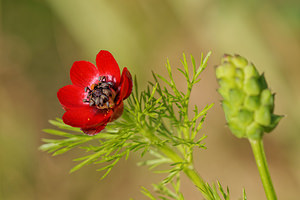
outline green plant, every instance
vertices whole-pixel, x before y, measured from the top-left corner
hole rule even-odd
[[[106,177],[122,157],[126,159],[134,152],[140,152],[142,160],[138,165],[146,165],[152,170],[165,174],[165,178],[159,183],[153,185],[157,194],[153,194],[147,189],[142,187],[142,193],[150,199],[172,199],[181,200],[185,198],[180,191],[180,177],[184,174],[189,178],[207,200],[226,200],[230,199],[228,188],[224,189],[219,182],[209,185],[198,173],[194,164],[194,151],[206,148],[203,142],[206,137],[201,131],[205,119],[209,110],[214,104],[207,105],[201,110],[195,104],[193,114],[189,113],[190,97],[193,86],[200,81],[200,74],[206,67],[210,52],[205,58],[202,54],[199,67],[197,67],[194,59],[191,55],[192,68],[188,67],[185,55],[182,60],[183,69],[178,69],[185,78],[187,83],[185,92],[179,90],[173,77],[169,60],[166,65],[169,78],[153,73],[153,82],[150,82],[145,90],[139,91],[136,79],[134,79],[134,90],[128,99],[121,118],[107,125],[105,130],[99,134],[92,136],[82,134],[79,128],[75,128],[67,125],[60,119],[49,121],[59,129],[45,129],[44,132],[61,137],[57,139],[43,139],[44,144],[40,148],[44,151],[57,155],[64,153],[74,148],[79,148],[84,150],[87,155],[74,159],[80,163],[72,168],[71,173],[86,165],[97,164],[101,166],[97,171],[104,171],[102,178]],[[245,58],[225,56],[221,65],[217,69],[217,77],[221,86],[219,90],[223,97],[223,106],[230,129],[236,136],[249,138],[255,152],[255,158],[265,163],[261,140],[264,131],[269,131],[275,127],[281,117],[273,114],[273,95],[270,96],[263,76],[259,76],[252,64],[248,72],[242,72],[240,67],[236,63],[244,65]],[[259,83],[259,90],[254,99],[260,98],[259,104],[265,106],[256,115],[245,109],[248,96],[239,91],[246,82],[246,91],[256,89],[253,85]],[[256,81],[249,82],[235,78],[245,77],[252,78],[249,74],[255,75]],[[275,194],[266,190],[268,199],[276,199]],[[169,166],[167,170],[158,169],[163,165]],[[152,159],[144,159],[146,154],[151,155]],[[269,122],[262,117],[270,115]],[[247,200],[244,189],[242,199]],[[244,129],[240,124],[245,125]],[[267,176],[268,181],[272,180]],[[250,101],[249,105],[254,104]],[[264,124],[260,124],[263,120]]]

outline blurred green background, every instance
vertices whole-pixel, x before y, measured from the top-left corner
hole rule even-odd
[[[132,74],[136,74],[140,85],[144,86],[147,80],[151,80],[151,70],[161,74],[167,73],[164,66],[168,57],[174,69],[180,66],[181,53],[192,54],[199,64],[201,52],[213,51],[207,69],[202,75],[202,80],[192,93],[192,103],[202,107],[212,102],[216,103],[209,113],[203,131],[207,135],[206,144],[209,149],[197,151],[195,161],[199,172],[209,182],[220,180],[223,185],[230,187],[232,199],[236,199],[241,196],[242,187],[246,188],[249,199],[265,199],[257,170],[247,141],[235,139],[225,125],[224,115],[219,104],[220,96],[216,93],[217,85],[214,71],[223,53],[237,53],[254,62],[260,71],[265,73],[268,83],[276,94],[276,106],[275,113],[286,115],[275,131],[265,137],[265,145],[271,173],[279,199],[294,200],[299,199],[300,179],[300,67],[300,4],[298,0],[251,0],[247,1],[229,0],[147,0],[46,0],[0,0],[1,17],[0,30],[0,156],[0,200],[53,200],[92,200],[96,199],[111,200],[128,199],[132,197],[136,199],[146,199],[139,191],[141,185],[151,188],[151,183],[157,183],[163,178],[159,175],[154,174],[144,167],[137,167],[138,155],[120,163],[105,180],[99,181],[100,175],[95,170],[97,166],[89,166],[71,175],[67,173],[75,163],[71,160],[80,155],[80,151],[73,151],[61,156],[54,157],[38,150],[42,137],[50,137],[40,131],[44,128],[51,128],[47,120],[62,116],[63,112],[56,96],[57,89],[69,83],[69,70],[75,60],[88,60],[94,62],[97,53],[103,48],[112,52],[121,67],[127,66]],[[200,199],[200,192],[184,177],[182,190],[188,200]],[[183,78],[174,72],[178,82],[184,83]]]

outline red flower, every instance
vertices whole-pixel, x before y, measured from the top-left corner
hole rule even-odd
[[[101,50],[96,57],[96,63],[97,67],[92,63],[85,61],[75,61],[70,71],[70,78],[73,84],[65,86],[58,91],[57,96],[64,109],[66,110],[62,118],[65,124],[75,127],[80,127],[83,132],[89,135],[95,135],[105,128],[106,124],[120,117],[123,111],[123,102],[130,94],[132,90],[132,78],[130,73],[125,66],[121,76],[119,66],[110,52]]]

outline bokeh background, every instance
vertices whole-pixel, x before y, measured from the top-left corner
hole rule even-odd
[[[147,199],[139,192],[142,185],[151,189],[151,183],[158,183],[164,177],[152,173],[147,168],[135,166],[140,156],[133,156],[127,161],[122,160],[105,180],[99,181],[101,174],[95,171],[97,166],[87,166],[72,175],[68,173],[69,169],[76,164],[71,160],[83,154],[79,151],[74,151],[55,157],[38,150],[42,138],[50,136],[40,131],[44,128],[51,128],[47,121],[62,116],[63,112],[55,94],[59,88],[70,83],[69,70],[75,60],[88,60],[94,62],[96,54],[102,49],[111,51],[121,67],[127,66],[132,73],[137,75],[140,86],[145,86],[147,80],[151,80],[151,70],[161,74],[166,74],[164,66],[168,57],[174,69],[180,66],[181,53],[192,54],[199,64],[201,52],[213,51],[206,70],[202,75],[202,80],[192,93],[192,103],[202,107],[214,101],[215,106],[210,110],[202,133],[208,136],[206,140],[207,150],[199,150],[196,154],[196,166],[201,175],[209,182],[219,180],[224,186],[228,185],[233,199],[240,197],[244,186],[249,199],[265,199],[264,193],[249,145],[246,140],[239,140],[232,136],[225,124],[224,116],[219,103],[220,97],[216,92],[217,86],[214,70],[223,53],[239,53],[254,62],[260,71],[265,73],[268,83],[276,94],[276,106],[275,113],[286,115],[274,132],[264,138],[270,170],[279,199],[292,200],[299,199],[300,179],[300,65],[300,2],[296,0],[251,0],[247,1],[229,0],[126,0],[0,0],[1,19],[0,28],[0,199],[7,200],[90,200],[99,199],[103,200],[140,199]],[[200,199],[200,192],[184,177],[182,190],[188,200]],[[179,84],[184,82],[182,78],[177,77]]]

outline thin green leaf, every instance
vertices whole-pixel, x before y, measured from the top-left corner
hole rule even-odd
[[[145,188],[145,187],[141,187],[142,190],[141,191],[143,194],[152,200],[156,200],[156,198],[149,192],[150,191]]]
[[[84,166],[92,162],[100,156],[101,156],[102,152],[97,152],[91,155],[85,160],[71,169],[70,172],[71,173],[72,173],[78,170]]]
[[[51,129],[43,129],[43,132],[48,133],[54,135],[65,137],[74,137],[74,135],[69,133],[57,130]]]

